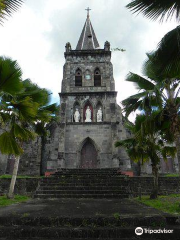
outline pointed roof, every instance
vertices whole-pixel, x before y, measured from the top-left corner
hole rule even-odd
[[[99,44],[93,28],[89,17],[89,13],[87,16],[87,18],[83,29],[79,40],[77,45],[76,50],[91,50],[99,48],[100,46]]]

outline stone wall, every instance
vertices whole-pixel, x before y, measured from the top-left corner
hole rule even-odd
[[[6,155],[2,155],[0,152],[0,175],[4,174],[6,171],[8,159],[8,156]]]
[[[23,144],[23,148],[24,152],[20,159],[19,169],[18,173],[24,175],[29,175],[36,176],[40,175],[41,154],[41,139],[42,138],[38,137],[36,139]]]
[[[134,197],[139,195],[139,188],[141,188],[141,191],[142,195],[148,195],[151,193],[153,186],[153,177],[130,177],[129,179],[128,177],[129,183],[129,188],[132,196]],[[180,193],[180,178],[178,177],[159,177],[159,194],[164,195],[175,193]]]
[[[139,187],[141,187],[141,191],[142,195],[149,195],[151,192],[153,185],[153,177],[126,177],[129,182],[130,197],[135,197],[139,195]],[[175,193],[180,193],[180,178],[178,177],[159,177],[159,194],[165,195]],[[42,179],[38,178],[29,178],[27,179],[17,179],[16,185],[15,188],[15,193],[18,194],[28,195],[32,196],[32,195],[38,186],[39,181]],[[5,193],[8,191],[10,183],[10,179],[0,179],[0,192]]]
[[[16,180],[15,190],[15,194],[18,194],[32,196],[32,195],[35,191],[38,186],[39,180],[40,182],[40,178],[32,178],[22,179],[20,178]],[[8,192],[10,184],[11,179],[0,179],[0,193],[4,193],[4,194]]]
[[[83,124],[73,123],[66,126],[65,151],[66,156],[65,154],[66,163],[65,167],[70,168],[79,168],[81,163],[80,164],[80,159],[81,149],[83,145],[85,139],[89,137],[90,138],[94,141],[94,146],[95,144],[98,154],[98,166],[96,167],[105,168],[112,167],[112,160],[111,162],[112,156],[112,143],[111,124],[99,123],[87,123]]]

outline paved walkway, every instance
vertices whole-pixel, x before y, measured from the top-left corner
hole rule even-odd
[[[137,216],[159,216],[164,217],[163,213],[152,208],[133,201],[128,199],[68,199],[62,199],[42,200],[34,199],[29,201],[25,203],[16,204],[6,207],[0,209],[0,217],[5,217],[22,216],[25,214],[32,217],[66,217],[76,218],[83,217],[113,217],[115,213],[117,215],[118,213],[120,217]]]
[[[54,239],[69,240],[80,240],[84,239],[93,240],[101,239],[106,240],[114,240],[145,239],[168,239],[179,240],[180,227],[173,222],[176,219],[168,215],[154,209],[128,199],[60,199],[44,200],[34,199],[24,203],[16,204],[6,207],[0,208],[0,240],[46,240]],[[156,229],[173,229],[174,232],[170,235],[160,234],[151,234],[145,233],[141,236],[135,235],[135,229],[138,227]]]
[[[139,203],[133,201],[128,199],[70,199],[66,199],[42,200],[34,199],[29,201],[25,203],[16,204],[6,207],[0,209],[0,218],[20,218],[25,216],[29,218],[35,218],[33,219],[42,218],[78,218],[108,218],[131,219],[149,219],[152,223],[152,219],[162,222],[166,222],[166,214],[163,213],[157,210]]]

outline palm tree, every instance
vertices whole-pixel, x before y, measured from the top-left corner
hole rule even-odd
[[[46,89],[39,88],[36,84],[32,84],[30,80],[25,80],[23,83],[25,87],[25,96],[31,96],[34,102],[38,101],[39,107],[38,106],[37,119],[38,119],[36,123],[35,123],[33,127],[36,134],[41,137],[41,155],[40,174],[44,176],[43,165],[43,161],[44,147],[46,140],[47,135],[48,137],[48,130],[47,132],[49,125],[53,122],[57,122],[58,119],[57,114],[59,107],[56,103],[51,104],[51,95],[52,93]]]
[[[177,21],[180,21],[180,2],[177,0],[154,0],[156,1],[148,0],[134,0],[130,2],[126,7],[135,13],[141,13],[145,16],[151,19],[155,20],[159,18],[160,18],[161,21],[166,20],[170,18],[170,19],[174,16],[175,16]]]
[[[22,72],[20,68],[17,63],[12,61],[8,59],[2,58],[1,61],[9,64],[1,64],[0,67],[0,86],[0,125],[2,134],[0,136],[0,151],[4,154],[11,154],[16,156],[13,174],[8,195],[9,199],[13,197],[14,188],[16,180],[20,156],[23,152],[23,144],[24,142],[34,138],[37,134],[36,132],[35,126],[41,121],[48,123],[52,117],[52,110],[55,105],[48,105],[49,101],[49,93],[46,89],[42,89],[28,80],[24,81],[21,80],[22,76]],[[15,81],[19,87],[16,91],[11,89],[14,85]]]
[[[159,120],[160,121],[164,131],[166,131],[165,136],[170,140],[174,139],[175,145],[176,143],[178,162],[180,167],[180,126],[179,110],[180,108],[180,98],[178,95],[180,91],[180,80],[174,78],[175,74],[171,72],[173,77],[168,74],[161,72],[160,69],[158,59],[154,58],[154,54],[148,54],[148,59],[145,63],[143,69],[143,74],[147,77],[143,77],[133,73],[130,73],[125,80],[133,82],[136,86],[140,93],[131,96],[122,102],[127,117],[131,112],[138,110],[139,109],[145,112],[147,116],[151,114],[152,110],[156,108],[160,109]]]
[[[154,178],[154,187],[152,192],[149,198],[153,199],[157,198],[158,194],[158,166],[160,162],[160,159],[162,156],[165,161],[168,155],[174,157],[175,153],[175,147],[171,147],[167,146],[167,142],[163,140],[160,135],[159,124],[155,120],[159,114],[159,111],[152,111],[151,116],[141,115],[136,116],[135,124],[128,122],[125,127],[133,134],[131,138],[116,142],[115,145],[117,147],[124,147],[126,150],[131,160],[137,162],[141,161],[143,164],[143,162],[151,160],[152,171]]]
[[[24,0],[1,0],[0,3],[0,23],[2,24],[4,20],[8,17],[12,15],[12,13],[17,11],[20,6],[22,5],[23,1]]]
[[[1,129],[3,133],[0,136],[0,150],[2,154],[6,154],[10,155],[11,154],[15,156],[15,161],[14,168],[8,195],[9,198],[13,198],[14,187],[16,180],[20,156],[23,152],[23,142],[27,141],[31,139],[34,139],[35,135],[34,131],[31,128],[31,123],[36,119],[38,104],[32,101],[31,98],[27,97],[22,100],[18,101],[15,96],[10,96],[4,95],[2,98],[3,103],[4,103],[2,107],[3,111],[3,120],[1,125]]]
[[[158,60],[161,67],[161,72],[165,72],[167,74],[171,73],[170,74],[172,78],[172,76],[173,71],[175,74],[180,71],[180,26],[177,26],[176,28],[166,34],[162,39],[158,45],[157,50],[155,56]],[[141,13],[145,16],[151,19],[155,20],[159,18],[160,18],[161,21],[171,19],[174,15],[179,23],[180,19],[180,2],[176,0],[158,0],[154,1],[148,0],[134,0],[126,6],[126,7],[135,13]]]

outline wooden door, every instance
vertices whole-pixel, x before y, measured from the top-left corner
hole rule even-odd
[[[89,139],[84,145],[81,151],[81,168],[88,169],[88,168],[92,169],[97,167],[97,152],[93,144]]]

